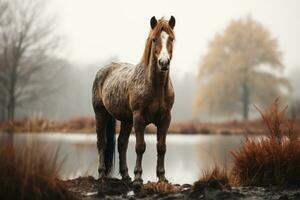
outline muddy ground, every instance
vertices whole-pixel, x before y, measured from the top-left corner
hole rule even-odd
[[[124,199],[142,199],[146,200],[151,199],[165,200],[178,199],[227,199],[233,200],[237,199],[250,200],[264,200],[268,199],[281,200],[300,200],[300,187],[281,188],[273,187],[264,188],[262,187],[232,187],[224,185],[219,180],[212,180],[206,183],[194,185],[186,184],[181,185],[175,184],[166,184],[146,183],[138,192],[133,192],[133,188],[131,184],[127,184],[118,179],[110,178],[102,182],[98,181],[92,177],[80,177],[72,180],[62,181],[70,191],[74,192],[79,199],[88,200],[109,199],[113,200]]]

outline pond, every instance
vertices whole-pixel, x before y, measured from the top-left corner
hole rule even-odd
[[[170,182],[182,184],[185,183],[192,183],[200,178],[203,171],[213,167],[217,164],[229,168],[232,161],[230,151],[236,150],[243,140],[243,136],[227,135],[189,135],[169,134],[167,137],[167,151],[165,159],[166,176]],[[91,175],[97,178],[98,156],[97,158],[96,138],[96,134],[60,133],[44,133],[42,134],[15,134],[14,138],[17,145],[21,145],[28,140],[32,141],[36,141],[45,145],[50,152],[59,148],[58,160],[65,160],[60,171],[60,175],[62,179],[68,179],[83,176]],[[143,159],[143,176],[144,182],[151,181],[157,181],[156,176],[156,135],[145,134],[146,148]],[[127,156],[129,174],[133,179],[133,171],[136,157],[134,145],[135,145],[135,137],[131,134],[129,142]],[[116,153],[116,166],[113,175],[115,177],[120,177],[118,173],[118,153]],[[0,138],[5,136],[2,133]]]

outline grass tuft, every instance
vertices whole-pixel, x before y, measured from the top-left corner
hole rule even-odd
[[[214,168],[209,170],[205,170],[202,172],[202,176],[200,180],[199,181],[203,183],[207,183],[211,181],[212,180],[217,180],[223,184],[224,185],[229,185],[230,181],[230,176],[228,172],[225,168],[221,168],[216,166]]]
[[[276,99],[274,103],[264,112],[258,109],[264,122],[267,127],[268,132],[266,137],[262,137],[258,139],[251,139],[246,136],[246,140],[239,150],[232,152],[234,165],[233,166],[232,173],[233,179],[236,184],[242,185],[265,186],[275,185],[276,186],[283,186],[296,185],[300,184],[300,172],[299,168],[300,164],[300,146],[299,133],[294,128],[294,120],[288,120],[285,116],[286,107],[280,109],[279,99]]]
[[[76,199],[67,189],[65,185],[57,180],[59,167],[58,168],[57,153],[52,156],[43,152],[35,145],[30,145],[16,149],[16,151],[11,144],[1,144],[0,153],[0,199],[25,199],[36,200],[41,199],[45,200],[52,199]]]
[[[144,189],[147,193],[148,194],[167,194],[180,192],[180,188],[173,185],[169,183],[165,182],[147,182],[143,187],[143,191]]]
[[[221,168],[217,166],[213,168],[208,170],[203,171],[201,179],[200,179],[194,183],[191,189],[191,191],[189,195],[189,198],[193,199],[197,199],[202,198],[204,198],[200,196],[203,196],[205,189],[210,188],[216,190],[230,189],[230,177],[229,173],[225,168]]]

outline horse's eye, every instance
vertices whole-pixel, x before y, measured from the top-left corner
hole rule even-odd
[[[151,40],[154,42],[156,42],[155,38]]]

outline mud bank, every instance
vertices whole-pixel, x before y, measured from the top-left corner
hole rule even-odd
[[[68,187],[71,192],[79,199],[88,200],[109,199],[113,200],[126,199],[142,199],[146,200],[151,199],[165,200],[174,199],[214,199],[218,200],[225,199],[246,199],[244,200],[257,199],[296,200],[300,200],[300,187],[282,188],[274,188],[270,187],[266,188],[260,187],[232,187],[222,184],[222,182],[217,180],[212,180],[206,183],[193,185],[187,184],[180,185],[176,184],[168,184],[146,183],[139,191],[135,193],[131,184],[127,184],[119,179],[110,178],[102,182],[98,181],[92,177],[80,177],[72,180],[60,181]]]

